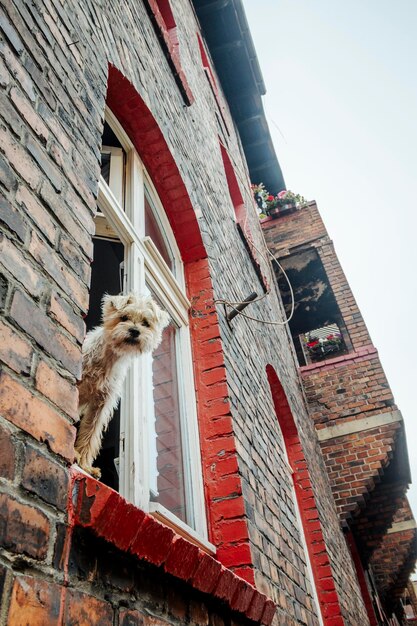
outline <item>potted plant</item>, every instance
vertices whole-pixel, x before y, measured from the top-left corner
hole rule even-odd
[[[277,194],[277,201],[282,212],[288,212],[298,207],[306,202],[305,198],[299,194],[296,194],[289,190],[283,190]]]
[[[335,332],[325,337],[321,338],[314,336],[305,339],[305,346],[312,362],[319,361],[328,358],[328,356],[341,351],[344,344],[340,333]]]
[[[268,216],[275,217],[295,209],[307,201],[300,195],[287,190],[283,190],[274,196],[267,191],[263,183],[259,183],[259,184],[251,186],[255,200],[260,211],[259,216],[262,219]]]

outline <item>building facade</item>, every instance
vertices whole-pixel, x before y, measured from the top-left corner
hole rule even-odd
[[[240,0],[216,2],[152,0],[118,3],[48,0],[37,3],[14,0],[1,6],[0,279],[0,539],[1,625],[62,625],[206,624],[366,625],[390,618],[407,583],[414,556],[415,529],[404,491],[409,481],[403,425],[376,355],[314,205],[260,224],[250,184],[264,179],[276,193],[285,186],[262,111],[263,83]],[[129,370],[119,407],[106,434],[98,460],[102,480],[89,476],[75,462],[74,444],[78,421],[77,381],[81,378],[81,349],[86,331],[100,322],[102,295],[134,291],[151,293],[172,318],[152,358],[142,356]],[[316,312],[317,325],[303,325],[298,296],[304,285],[291,275],[293,254],[301,250],[321,260],[339,315]],[[344,342],[342,354],[300,365],[299,335],[336,323]],[[287,289],[275,280],[263,236],[295,285],[296,327],[286,324]],[[241,315],[230,315],[252,292],[259,296]],[[365,399],[357,389],[372,379]],[[394,551],[403,556],[395,565],[389,555]]]

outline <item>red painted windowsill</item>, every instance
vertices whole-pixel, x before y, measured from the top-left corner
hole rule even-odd
[[[270,626],[277,607],[274,602],[258,591],[255,587],[226,568],[217,560],[161,522],[128,502],[111,488],[88,476],[73,467],[71,471],[70,491],[69,495],[70,517],[72,524],[90,529],[97,535],[105,539],[119,549],[127,552],[156,566],[163,567],[166,572],[182,580],[201,592],[207,593],[224,602],[234,611],[241,613],[251,620]]]

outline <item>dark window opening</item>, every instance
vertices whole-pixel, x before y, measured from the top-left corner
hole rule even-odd
[[[110,180],[110,170],[111,154],[102,152],[101,155],[101,174],[104,179],[109,186]]]
[[[102,139],[102,145],[114,147],[119,148],[123,148],[123,147],[118,138],[109,125],[106,121],[104,124]]]
[[[118,150],[122,156],[122,169],[124,169],[125,159],[125,153],[122,145],[113,131],[106,121],[104,125],[102,140],[101,157],[101,175],[104,179],[106,183],[110,186],[110,181],[112,153],[114,157],[114,149]]]
[[[285,271],[293,288],[295,304],[294,313],[289,325],[299,363],[303,365],[336,357],[346,353],[353,349],[350,339],[325,270],[316,250],[311,249],[280,259],[280,263]],[[275,270],[279,287],[286,312],[289,316],[291,309],[291,296],[287,280],[275,263]]]
[[[124,246],[120,241],[94,238],[94,260],[92,264],[89,311],[85,320],[88,331],[101,324],[101,303],[104,293],[118,294],[122,291],[123,281]],[[115,490],[119,490],[119,476],[118,469],[120,434],[120,404],[115,411],[104,436],[100,453],[96,460],[94,465],[101,469],[101,481]]]

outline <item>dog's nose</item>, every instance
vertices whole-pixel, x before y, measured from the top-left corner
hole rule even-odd
[[[129,331],[131,337],[135,338],[139,336],[140,332],[138,329],[134,328],[130,328]]]

